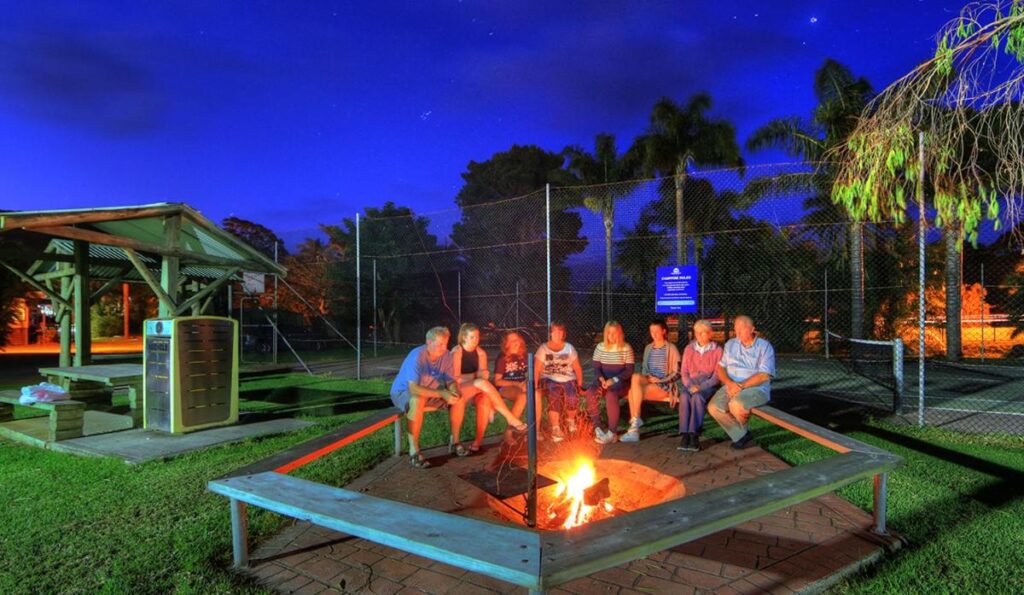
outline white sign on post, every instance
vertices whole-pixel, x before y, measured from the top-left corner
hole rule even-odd
[[[265,274],[256,272],[243,272],[243,291],[248,294],[260,294],[265,292]]]

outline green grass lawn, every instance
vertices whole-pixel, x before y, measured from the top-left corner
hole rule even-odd
[[[0,593],[160,593],[263,592],[262,588],[230,571],[231,546],[227,500],[204,490],[207,481],[379,409],[388,384],[294,376],[252,380],[243,387],[247,393],[261,395],[262,401],[242,401],[252,411],[296,410],[297,416],[318,424],[299,432],[215,448],[168,461],[132,466],[114,460],[81,458],[0,441]],[[839,584],[838,592],[1012,593],[1024,591],[1024,438],[974,437],[931,429],[919,430],[868,420],[848,433],[859,439],[905,457],[905,465],[890,475],[890,527],[906,536],[910,544],[866,573]],[[296,473],[331,485],[343,485],[391,453],[391,433],[383,430]],[[824,448],[755,419],[754,429],[763,447],[792,464],[806,463],[830,455]],[[306,399],[319,400],[318,392],[347,394],[346,398],[365,404],[365,408],[324,416],[307,415]],[[288,521],[253,507],[250,522],[251,540],[266,539]],[[840,494],[863,508],[871,509],[871,484],[865,481],[843,489]],[[442,416],[433,414],[425,431],[424,444],[442,444],[448,435]],[[299,384],[307,392],[289,393],[279,402],[272,391]],[[719,428],[710,427],[708,436],[724,438]],[[672,423],[667,417],[650,425],[654,428]]]

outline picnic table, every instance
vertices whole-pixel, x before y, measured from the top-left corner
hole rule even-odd
[[[110,405],[113,389],[119,387],[127,387],[133,427],[142,427],[142,398],[143,366],[140,364],[121,364],[101,364],[78,366],[40,368],[39,372],[51,383],[61,386],[68,392],[71,399],[88,403],[100,402]]]

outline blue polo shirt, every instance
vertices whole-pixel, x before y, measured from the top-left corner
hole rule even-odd
[[[767,340],[757,337],[751,346],[745,347],[738,338],[733,338],[726,342],[719,365],[724,368],[731,379],[736,382],[743,382],[758,373],[766,373],[771,377],[775,377],[775,356],[773,347]],[[770,392],[770,380],[760,385],[766,392]]]
[[[397,407],[404,409],[409,400],[409,383],[413,382],[425,388],[432,389],[441,389],[448,383],[454,381],[454,373],[451,353],[446,350],[438,360],[431,362],[425,344],[413,349],[404,360],[392,384],[390,391],[390,396]]]

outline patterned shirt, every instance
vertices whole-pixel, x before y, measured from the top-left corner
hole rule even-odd
[[[578,354],[572,344],[566,343],[560,351],[554,352],[545,344],[541,345],[536,354],[542,365],[542,377],[558,382],[568,382],[582,379],[576,379],[573,363],[578,361]]]
[[[513,382],[522,382],[526,381],[527,367],[526,355],[511,354],[507,356],[503,354],[497,358],[494,371],[495,375],[502,374],[502,380]]]

